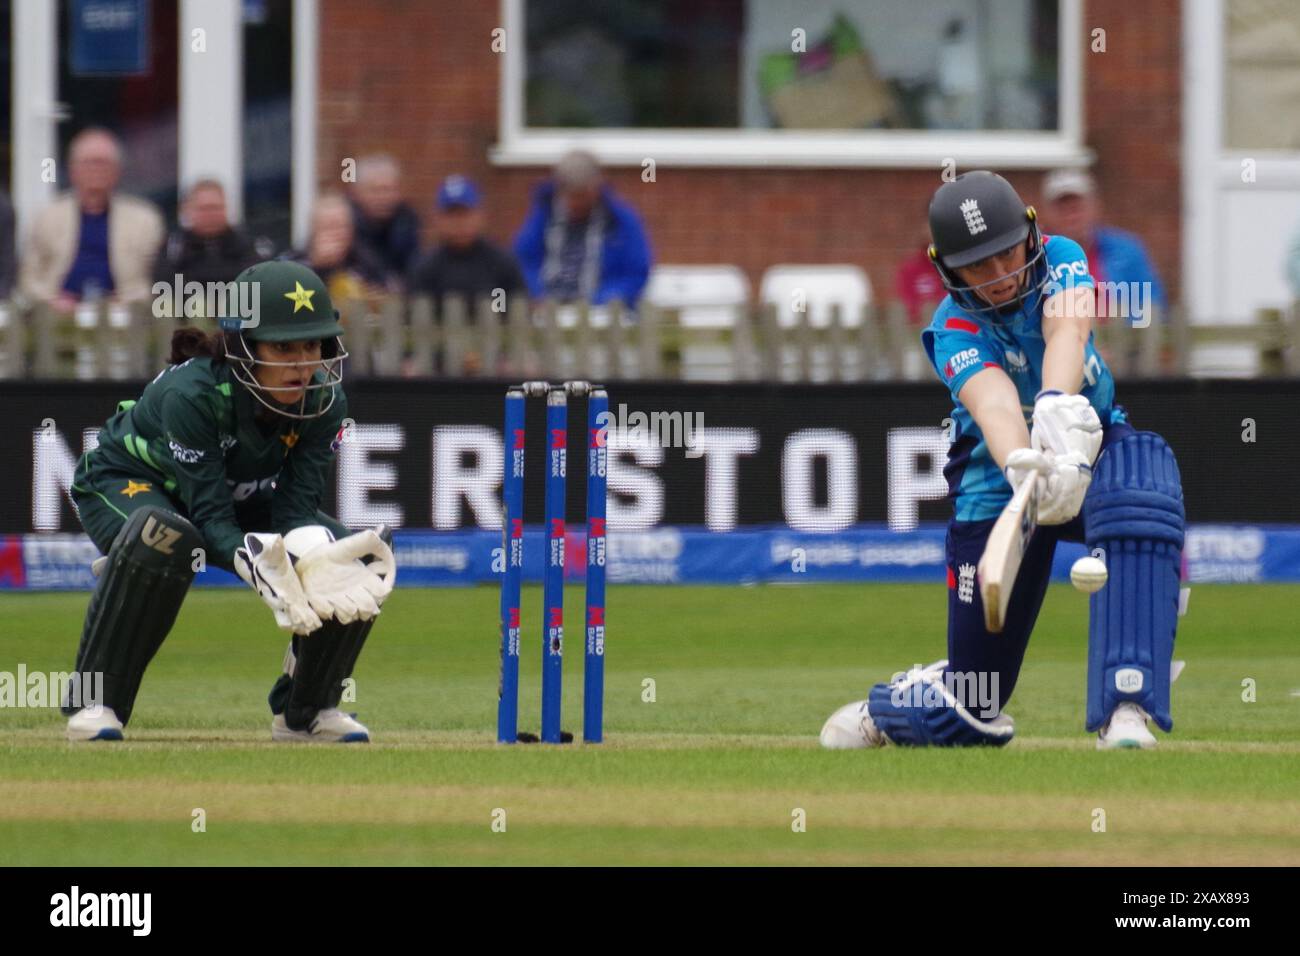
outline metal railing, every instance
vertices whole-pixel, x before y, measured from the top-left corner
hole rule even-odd
[[[684,320],[681,311],[643,305],[635,311],[623,307],[530,303],[517,296],[501,309],[486,299],[473,303],[450,297],[440,312],[429,298],[383,297],[335,303],[344,317],[351,375],[548,378],[854,382],[928,379],[931,373],[920,346],[919,326],[909,323],[902,304],[871,305],[851,316],[834,307],[820,324],[767,303],[736,307],[728,321],[701,326]],[[82,305],[70,315],[43,305],[25,309],[0,301],[0,378],[133,379],[150,377],[167,362],[172,331],[185,323],[213,330],[210,319],[155,317],[151,303]],[[1095,341],[1117,379],[1213,374],[1216,350],[1253,351],[1257,375],[1300,376],[1300,307],[1261,310],[1252,323],[1192,324],[1179,306],[1142,328],[1116,318],[1095,323]]]

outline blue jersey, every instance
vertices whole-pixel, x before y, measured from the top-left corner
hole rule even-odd
[[[976,521],[996,517],[1011,497],[1010,485],[990,453],[979,426],[957,396],[967,380],[986,367],[1002,368],[1016,385],[1027,424],[1031,420],[1035,396],[1042,388],[1042,371],[1045,343],[1042,332],[1043,295],[1032,293],[1014,316],[998,315],[998,323],[960,308],[949,295],[940,303],[929,326],[922,333],[922,343],[934,369],[951,393],[955,402],[953,442],[944,471],[958,521]],[[1127,421],[1122,407],[1114,405],[1114,381],[1090,335],[1085,350],[1082,395],[1086,396],[1104,425]],[[1044,236],[1045,259],[1052,278],[1065,287],[1095,287],[1083,250],[1077,242],[1063,236]]]

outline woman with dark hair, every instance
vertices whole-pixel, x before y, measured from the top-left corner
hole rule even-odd
[[[271,692],[274,740],[367,741],[369,731],[352,716],[337,710],[342,690],[395,575],[390,533],[384,527],[355,533],[318,511],[335,452],[345,437],[346,400],[341,387],[342,329],[325,286],[314,272],[299,264],[274,260],[250,267],[237,277],[235,302],[252,305],[250,318],[223,318],[217,335],[186,327],[173,333],[171,361],[135,401],[124,401],[100,431],[98,446],[81,456],[71,490],[82,525],[104,557],[95,562],[99,578],[88,609],[69,697],[65,702],[69,740],[121,740],[145,669],[169,632],[195,572],[208,563],[237,572],[271,608],[279,626],[293,633],[283,673]]]

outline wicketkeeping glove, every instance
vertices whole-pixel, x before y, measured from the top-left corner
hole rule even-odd
[[[391,549],[374,530],[368,529],[337,540],[324,540],[304,548],[296,560],[296,569],[311,607],[322,620],[333,618],[344,625],[356,620],[369,620],[378,614],[395,581],[395,560]],[[315,529],[302,528],[289,533],[292,551],[300,538],[315,533]]]
[[[255,590],[272,611],[279,626],[296,634],[305,635],[321,627],[321,619],[309,604],[301,582],[292,565],[282,537],[278,534],[248,533],[244,539],[244,546],[236,549],[233,562],[238,575]]]

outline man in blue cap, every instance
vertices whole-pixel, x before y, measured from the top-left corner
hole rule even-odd
[[[409,276],[408,287],[412,295],[434,296],[440,313],[445,295],[463,296],[471,307],[479,297],[507,296],[525,288],[524,279],[513,256],[489,242],[483,235],[484,223],[480,191],[473,181],[461,175],[451,175],[442,183],[437,196],[434,223],[437,246],[417,261]]]

